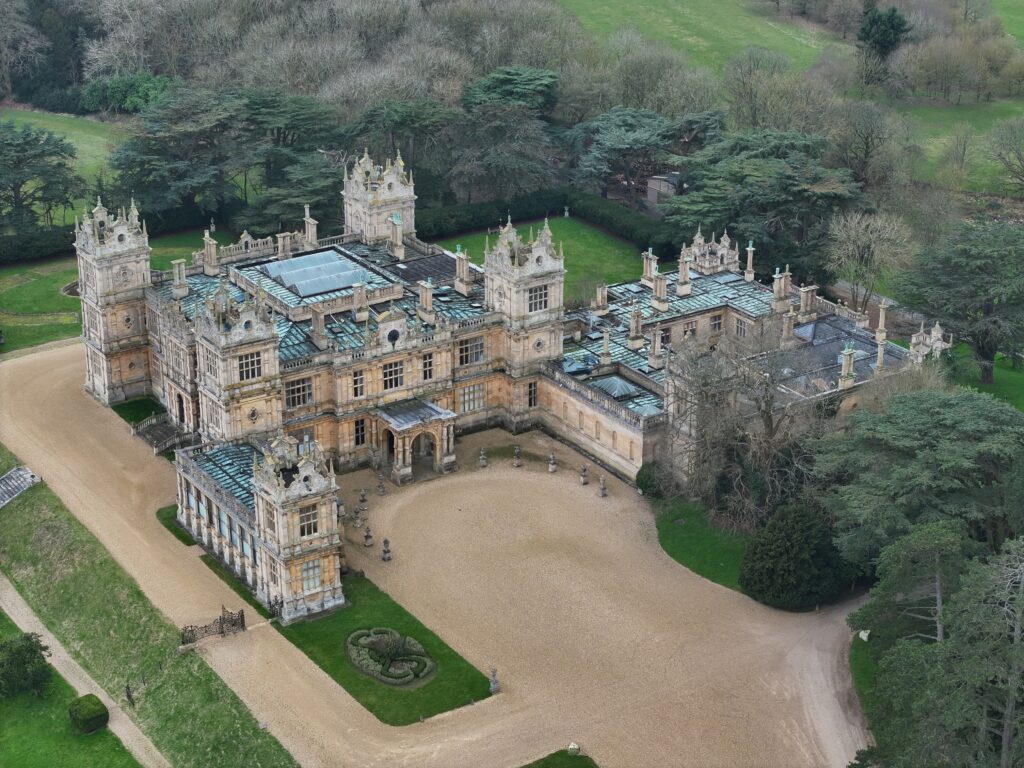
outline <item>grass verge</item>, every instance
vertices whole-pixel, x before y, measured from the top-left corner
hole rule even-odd
[[[849,663],[852,681],[860,702],[861,707],[870,728],[874,702],[874,694],[878,671],[878,663],[871,652],[869,643],[854,634],[849,654]]]
[[[565,296],[567,301],[576,298],[590,299],[593,288],[599,282],[612,284],[640,278],[642,263],[638,251],[633,244],[609,235],[579,219],[556,217],[549,220],[554,242],[564,244],[564,261],[567,272],[565,280]],[[471,261],[482,265],[485,244],[488,236],[485,232],[473,232],[438,241],[438,245],[453,251],[460,245],[468,251]],[[521,235],[526,240],[531,226],[536,233],[544,220],[513,222]],[[491,235],[492,247],[497,236]]]
[[[680,500],[660,502],[656,524],[659,541],[663,549],[669,556],[695,573],[714,582],[735,590],[739,589],[738,582],[741,562],[746,549],[748,538],[741,534],[716,527],[708,521],[705,511],[697,504]]]
[[[188,533],[181,527],[176,518],[177,510],[177,505],[172,504],[157,510],[156,515],[158,520],[174,537],[187,546],[191,546],[196,543]]]
[[[263,618],[270,619],[270,613],[256,598],[253,594],[240,580],[212,555],[208,554],[202,554],[199,559],[208,567],[238,595]],[[190,538],[188,543],[194,543]]]
[[[392,725],[404,725],[489,697],[489,685],[486,676],[472,666],[413,616],[365,577],[350,576],[343,582],[349,606],[324,616],[279,628],[280,632],[290,640],[368,710],[383,722]],[[437,670],[425,684],[412,688],[386,685],[368,676],[356,668],[348,658],[345,648],[346,639],[355,630],[386,626],[418,640],[437,664]]]
[[[0,764],[23,768],[92,768],[99,765],[105,768],[137,768],[139,765],[113,732],[105,728],[91,734],[80,734],[72,725],[66,709],[78,693],[54,670],[40,697],[25,693],[12,698],[0,698]],[[21,630],[0,610],[0,639],[19,634]]]
[[[598,768],[597,764],[590,757],[582,755],[570,755],[565,751],[558,751],[539,760],[522,767],[525,768]]]
[[[128,423],[134,425],[153,415],[164,412],[164,407],[157,401],[149,396],[111,405],[112,410]]]
[[[72,516],[45,484],[37,484],[0,510],[0,566],[32,608],[95,681],[124,706],[161,753],[177,768],[238,768],[295,766],[294,760],[270,734],[262,731],[250,712],[198,654],[176,654],[180,631],[166,620],[91,533]],[[131,683],[137,705],[133,709],[123,696],[126,683]],[[13,460],[10,453],[0,446],[0,466]]]

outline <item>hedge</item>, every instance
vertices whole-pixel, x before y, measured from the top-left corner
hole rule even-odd
[[[109,718],[109,713],[107,708],[95,694],[87,694],[73,700],[69,706],[69,716],[75,728],[83,733],[91,733],[107,725]]]

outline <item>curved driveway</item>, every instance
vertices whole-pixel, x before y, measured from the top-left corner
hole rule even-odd
[[[595,485],[581,488],[572,469],[549,476],[541,465],[514,470],[504,461],[479,471],[473,462],[479,444],[508,437],[487,432],[460,440],[464,471],[370,499],[370,520],[377,538],[391,537],[396,560],[386,565],[361,547],[349,547],[350,560],[481,670],[497,666],[504,692],[483,702],[400,729],[382,725],[274,630],[263,623],[238,636],[203,646],[202,655],[304,766],[413,766],[514,768],[576,740],[605,768],[648,766],[753,767],[844,766],[866,739],[846,671],[846,607],[800,616],[773,611],[696,576],[667,557],[657,543],[652,516],[629,488],[612,479],[609,498],[598,499]],[[174,469],[131,436],[122,420],[82,392],[84,349],[75,344],[0,363],[0,440],[43,477],[77,517],[100,539],[159,609],[178,625],[202,620],[239,601],[210,570],[196,562],[198,547],[184,547],[158,524],[152,511],[174,500]],[[348,500],[373,478],[362,473],[341,478]],[[535,434],[516,438],[526,448],[546,454],[551,442]],[[564,446],[555,447],[563,465],[577,466],[581,459]]]

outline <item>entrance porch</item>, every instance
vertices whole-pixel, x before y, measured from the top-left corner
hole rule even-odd
[[[411,399],[391,404],[378,409],[380,452],[386,466],[391,466],[390,477],[395,484],[400,485],[414,481],[414,466],[429,463],[435,473],[444,474],[453,470],[456,465],[454,442],[454,429],[456,414],[433,403],[417,399]]]

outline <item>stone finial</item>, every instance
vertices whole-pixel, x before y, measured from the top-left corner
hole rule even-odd
[[[841,354],[842,358],[842,365],[839,383],[840,389],[845,390],[853,387],[855,380],[855,376],[853,368],[855,352],[852,342],[848,342],[845,346]]]

